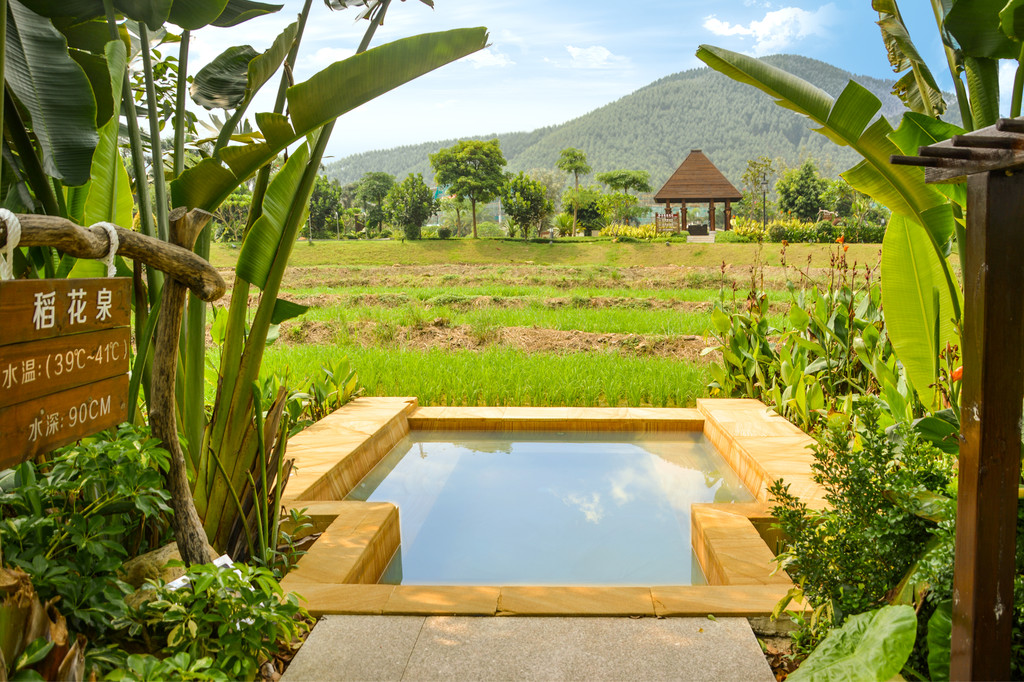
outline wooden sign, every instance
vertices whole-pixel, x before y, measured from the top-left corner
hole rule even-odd
[[[85,436],[116,426],[127,419],[127,400],[129,377],[125,374],[10,406],[0,409],[0,466],[9,467],[26,459],[78,440]]]
[[[93,278],[89,279],[17,280],[0,282],[0,346],[98,330],[130,326],[131,278]]]
[[[6,468],[126,420],[130,345],[130,278],[105,279],[21,280],[0,282],[0,468]]]

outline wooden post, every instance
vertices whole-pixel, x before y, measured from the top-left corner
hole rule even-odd
[[[729,200],[725,200],[724,219],[724,229],[727,231],[732,229],[731,224],[731,203]]]
[[[680,216],[680,232],[688,229],[688,225],[687,206],[685,201],[682,201],[681,205]]]
[[[174,511],[172,522],[179,551],[183,561],[188,565],[206,563],[210,561],[207,551],[208,540],[196,510],[188,480],[185,459],[179,442],[175,412],[175,391],[178,351],[183,309],[187,293],[187,287],[173,276],[168,276],[164,283],[160,315],[156,329],[150,409],[150,419],[154,435],[159,438],[171,456],[168,484]],[[169,215],[170,229],[169,242],[190,250],[199,233],[213,215],[198,209],[188,212],[183,208],[175,208]]]
[[[714,200],[709,200],[709,234],[715,231],[715,204]]]
[[[1010,677],[1018,486],[1020,475],[1022,396],[1024,392],[1024,305],[1020,297],[1020,283],[1024,281],[1024,260],[1020,256],[1024,241],[1019,225],[1024,212],[1024,174],[993,171],[968,176],[967,240],[964,272],[965,300],[961,434],[955,563],[954,568],[951,680],[1002,680]]]

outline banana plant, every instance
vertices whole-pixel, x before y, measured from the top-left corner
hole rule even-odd
[[[883,308],[893,347],[907,369],[907,375],[926,406],[937,407],[939,394],[927,392],[938,376],[937,351],[948,343],[959,344],[958,331],[962,308],[962,292],[947,257],[954,232],[954,214],[949,197],[934,186],[925,184],[923,169],[889,164],[889,156],[904,153],[892,137],[908,145],[934,131],[915,124],[903,124],[899,136],[884,117],[877,116],[881,104],[877,97],[852,80],[836,99],[800,78],[744,55],[709,46],[700,46],[697,57],[734,80],[752,85],[774,97],[779,105],[794,110],[821,126],[817,130],[837,144],[853,148],[864,160],[842,175],[850,185],[888,207],[893,213],[883,243],[882,282]]]
[[[259,444],[260,430],[252,428],[255,419],[252,386],[257,381],[269,329],[288,312],[277,297],[292,247],[307,215],[309,196],[334,120],[342,114],[399,85],[486,46],[485,29],[464,29],[407,38],[352,56],[285,90],[289,116],[279,113],[256,114],[263,141],[225,146],[178,177],[170,186],[174,205],[215,208],[240,184],[296,142],[306,139],[291,155],[265,191],[259,217],[245,235],[236,268],[236,279],[229,308],[213,413],[204,434],[196,468],[194,497],[208,535],[215,546],[223,546],[229,538],[238,536],[239,514],[229,501],[250,496],[261,450],[271,450],[271,443]],[[252,321],[247,320],[249,296],[253,286],[261,292]]]

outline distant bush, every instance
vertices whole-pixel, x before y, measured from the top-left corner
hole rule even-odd
[[[840,225],[840,233],[844,238],[846,243],[875,243],[880,244],[884,238],[885,230],[885,224],[854,223]]]
[[[419,225],[411,224],[402,225],[405,239],[410,240],[417,240],[421,238],[421,228]]]
[[[636,226],[620,224],[612,224],[602,229],[599,234],[603,237],[616,237],[620,242],[626,241],[625,237],[631,240],[648,240],[656,238],[658,235],[656,227],[653,223]]]
[[[822,220],[813,225],[814,241],[818,243],[833,243],[838,235],[838,229],[836,225],[826,220]]]
[[[506,231],[499,225],[495,222],[491,221],[483,221],[478,223],[477,230],[478,237],[503,237],[507,236]]]
[[[731,230],[727,231],[723,230],[716,231],[715,242],[718,243],[749,243],[758,241],[756,237],[752,238],[745,233],[743,233],[737,230]],[[760,230],[758,229],[756,234],[760,235]]]
[[[446,227],[442,227],[437,230],[436,235],[438,239],[447,240],[452,236],[452,230]]]

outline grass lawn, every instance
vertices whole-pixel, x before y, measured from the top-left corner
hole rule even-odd
[[[710,315],[716,301],[741,306],[752,281],[769,289],[773,324],[785,325],[786,280],[819,279],[838,249],[835,245],[793,245],[786,250],[786,269],[778,245],[654,243],[621,244],[604,241],[577,241],[550,245],[493,240],[447,240],[296,243],[280,296],[310,306],[303,316],[283,323],[279,340],[267,350],[262,373],[287,375],[296,389],[332,358],[348,356],[367,395],[415,396],[425,405],[692,406],[697,398],[707,395],[708,365],[716,356],[704,350],[714,344]],[[874,265],[879,257],[879,245],[851,245],[846,258]],[[211,261],[229,274],[238,250],[219,244],[212,248]]]

